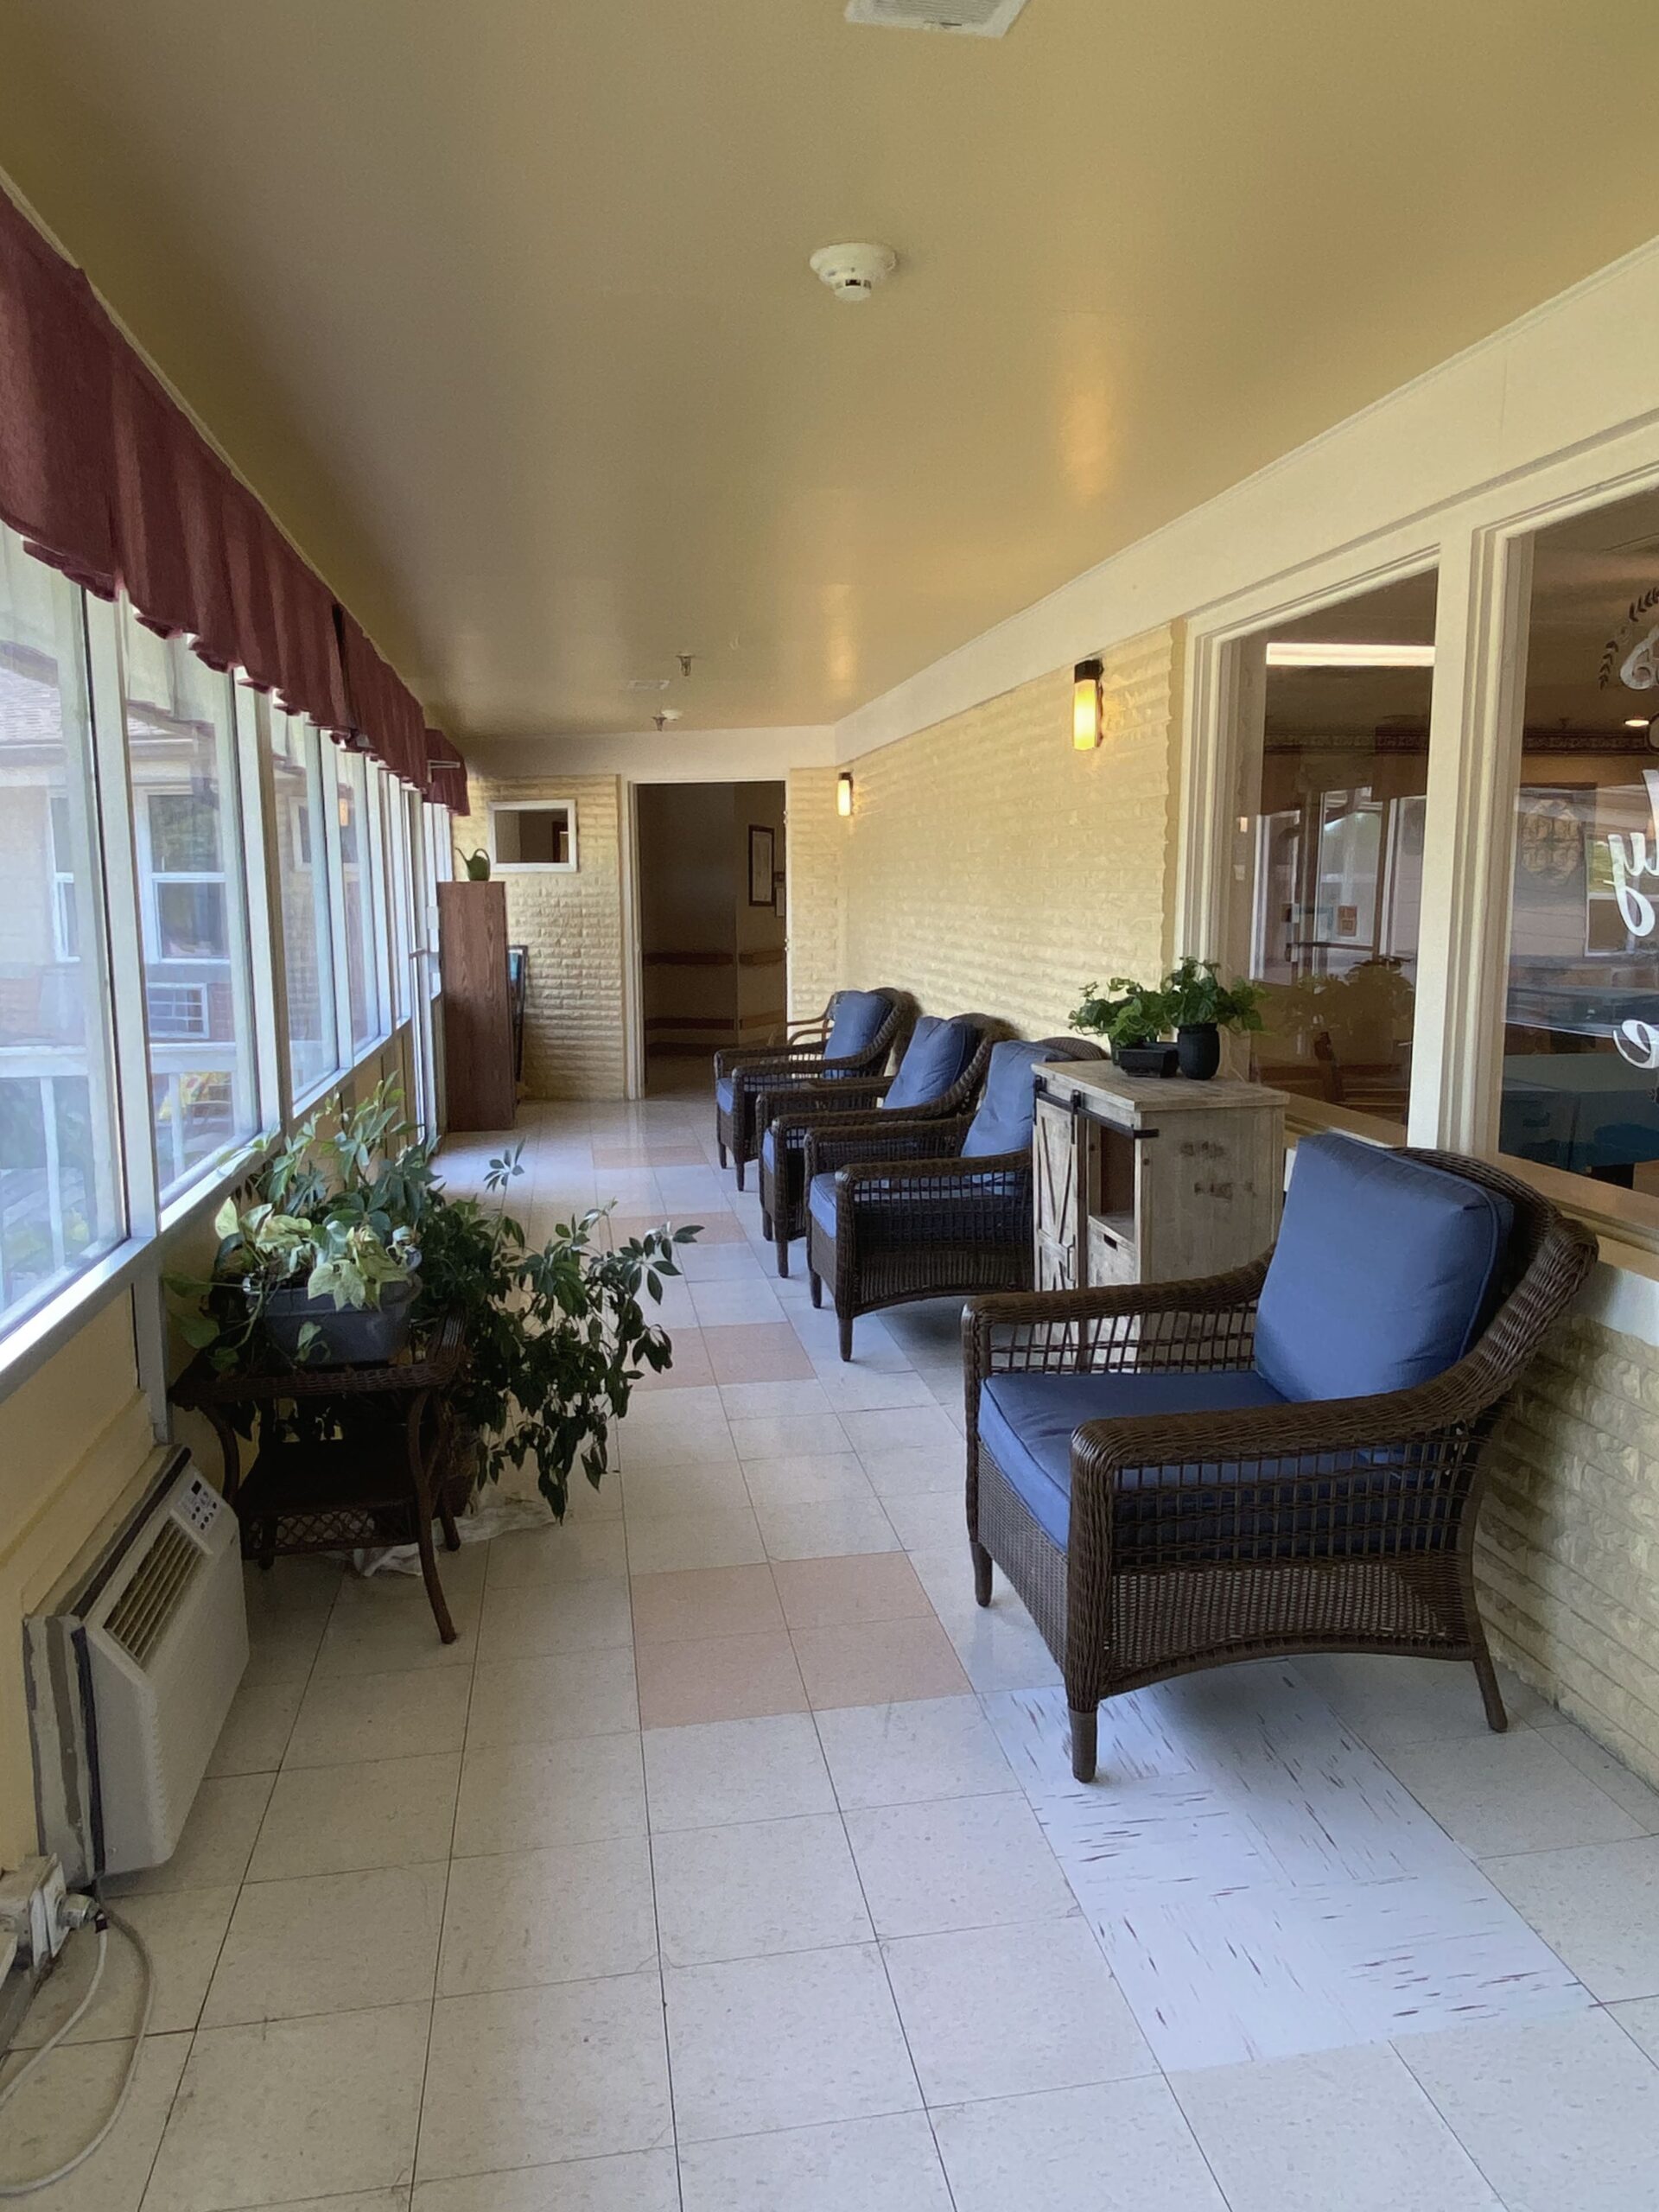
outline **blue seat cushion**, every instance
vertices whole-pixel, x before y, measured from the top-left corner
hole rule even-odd
[[[1300,1401],[1368,1395],[1413,1387],[1446,1370],[1465,1355],[1484,1328],[1497,1294],[1514,1211],[1506,1198],[1461,1176],[1341,1135],[1324,1133],[1300,1143],[1280,1231],[1257,1309],[1255,1359],[1258,1372],[1285,1398]]]
[[[764,1133],[761,1148],[762,1163],[769,1169],[776,1169],[776,1140],[774,1129],[769,1126]]]
[[[882,1103],[888,1109],[922,1107],[942,1097],[960,1080],[977,1046],[978,1032],[974,1024],[962,1018],[945,1019],[924,1016],[918,1020],[898,1070]]]
[[[715,1095],[717,1108],[730,1115],[734,1107],[734,1084],[731,1076],[723,1076],[717,1078],[715,1087]]]
[[[833,1237],[836,1226],[836,1179],[834,1173],[822,1173],[813,1178],[810,1195],[810,1213],[811,1220],[824,1233]]]
[[[880,992],[842,992],[836,1002],[832,1025],[824,1049],[824,1058],[831,1060],[861,1057],[868,1053],[890,1011],[888,1000]]]
[[[1280,1395],[1260,1376],[1249,1370],[1219,1373],[998,1374],[988,1378],[982,1391],[979,1412],[980,1440],[1052,1541],[1064,1550],[1069,1532],[1071,1439],[1076,1429],[1090,1421],[1183,1412],[1227,1411],[1281,1403]]]
[[[1027,1149],[1032,1141],[1035,1107],[1035,1071],[1038,1065],[1063,1059],[1063,1049],[1052,1045],[1010,1039],[993,1046],[984,1092],[961,1150],[964,1157],[995,1155]]]

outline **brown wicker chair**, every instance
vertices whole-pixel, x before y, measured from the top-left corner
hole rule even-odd
[[[935,1122],[969,1112],[983,1082],[996,1025],[981,1015],[959,1018],[974,1033],[969,1056],[959,1074],[935,1096],[914,1097],[910,1104],[900,1103],[906,1062],[914,1066],[917,1049],[928,1042],[925,1018],[913,1030],[904,1059],[891,1076],[791,1087],[779,1101],[764,1093],[757,1101],[756,1121],[764,1132],[760,1150],[760,1203],[764,1230],[775,1243],[779,1277],[789,1276],[789,1243],[806,1234],[804,1143],[809,1132],[833,1135],[836,1125],[877,1113],[883,1129]]]
[[[967,1396],[967,1521],[978,1603],[990,1602],[993,1562],[1002,1567],[1034,1618],[1065,1675],[1077,1778],[1094,1778],[1098,1705],[1103,1698],[1183,1673],[1262,1656],[1324,1650],[1402,1653],[1472,1662],[1492,1729],[1508,1725],[1476,1601],[1471,1560],[1484,1446],[1503,1401],[1594,1262],[1595,1242],[1525,1185],[1484,1163],[1428,1151],[1389,1156],[1445,1169],[1509,1203],[1513,1220],[1487,1295],[1497,1301],[1464,1354],[1427,1380],[1378,1395],[1175,1411],[1182,1398],[1217,1401],[1254,1375],[1257,1310],[1268,1260],[1211,1280],[976,1300],[963,1314]],[[1179,1379],[1159,1411],[1088,1421],[1070,1436],[1070,1496],[1065,1542],[1058,1542],[982,1439],[987,1382],[1014,1374]]]
[[[776,1048],[752,1047],[728,1048],[716,1052],[715,1062],[717,1149],[721,1166],[734,1163],[738,1189],[744,1189],[746,1164],[757,1154],[763,1126],[757,1116],[757,1100],[799,1085],[870,1078],[881,1074],[907,1023],[906,1001],[897,990],[880,988],[868,993],[837,992],[827,1011],[827,1027],[822,1037],[810,1036]],[[849,1056],[831,1055],[837,1022],[849,1013],[849,1001],[881,1001],[887,1009],[874,1028],[862,1032],[859,1049]]]
[[[841,1357],[851,1360],[856,1317],[894,1304],[935,1297],[1029,1288],[1033,1274],[1031,1113],[1035,1077],[1028,1085],[1024,1131],[1006,1151],[963,1154],[977,1116],[964,1114],[899,1128],[879,1115],[813,1129],[806,1137],[803,1175],[806,1200],[809,1277],[813,1304],[821,1305],[823,1282],[829,1281],[839,1322]],[[1098,1048],[1072,1037],[1031,1045],[1032,1064],[1098,1058]],[[1009,1047],[995,1046],[982,1114],[989,1111],[998,1081],[996,1056]],[[826,1180],[833,1178],[833,1211]]]

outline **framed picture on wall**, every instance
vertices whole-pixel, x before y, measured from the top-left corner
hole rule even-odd
[[[748,901],[751,906],[771,906],[773,903],[774,834],[771,827],[750,824],[748,830],[748,864],[749,881]]]

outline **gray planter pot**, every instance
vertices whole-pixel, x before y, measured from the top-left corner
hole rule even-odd
[[[316,1323],[320,1332],[304,1363],[310,1367],[378,1363],[391,1360],[403,1350],[410,1334],[413,1303],[420,1287],[419,1275],[410,1275],[402,1281],[384,1285],[378,1308],[337,1308],[330,1296],[311,1298],[300,1287],[272,1292],[264,1306],[264,1323],[270,1339],[291,1358],[298,1362],[300,1330],[308,1323]]]

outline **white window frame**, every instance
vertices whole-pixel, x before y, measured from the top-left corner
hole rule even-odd
[[[501,875],[575,873],[579,871],[577,800],[555,795],[542,798],[488,802],[488,848],[493,873]],[[496,824],[499,816],[526,812],[550,812],[563,809],[568,817],[569,857],[566,861],[510,861],[500,859],[497,846]]]

